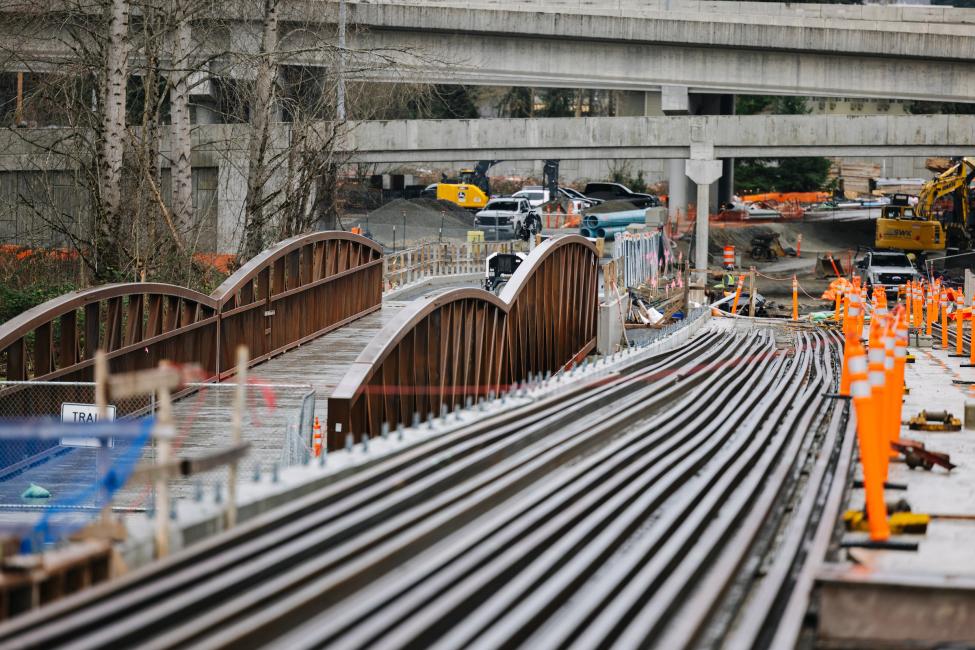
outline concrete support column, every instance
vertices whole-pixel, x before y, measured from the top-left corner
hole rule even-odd
[[[691,289],[691,299],[704,303],[704,293],[707,283],[709,227],[710,186],[722,176],[722,164],[720,160],[706,159],[690,159],[685,162],[686,173],[697,185],[697,211],[695,235],[694,268],[695,272],[694,279]]]
[[[723,172],[719,183],[718,192],[718,200],[721,204],[730,202],[734,194],[734,158],[722,159],[723,165]],[[736,98],[734,94],[721,94],[719,114],[724,115],[736,115],[736,109],[735,111]]]
[[[718,199],[719,203],[726,203],[730,202],[734,194],[734,168],[735,160],[732,158],[721,159],[722,165],[722,175],[718,182]]]
[[[686,217],[688,204],[688,195],[687,188],[688,180],[685,173],[685,161],[677,158],[668,160],[668,215],[671,221],[676,221],[678,212]]]

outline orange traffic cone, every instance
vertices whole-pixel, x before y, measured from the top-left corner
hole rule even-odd
[[[736,290],[734,296],[731,314],[736,316],[737,308],[743,287],[744,275],[740,275],[737,283]]]
[[[794,273],[792,280],[792,318],[793,322],[798,320],[798,287],[797,278]]]
[[[879,430],[876,414],[876,403],[872,395],[871,383],[868,378],[868,363],[862,345],[857,341],[853,341],[849,362],[851,381],[851,390],[857,421],[857,435],[860,451],[860,458],[863,469],[867,516],[871,540],[882,541],[888,539],[890,534],[884,495],[884,477],[882,464],[885,459],[878,434]]]
[[[956,322],[956,348],[955,353],[958,357],[963,356],[963,342],[964,322],[965,318],[964,311],[964,298],[960,292],[956,296],[956,309],[954,313]]]
[[[947,292],[942,288],[940,295],[941,336],[941,347],[946,350],[948,347],[948,311]]]
[[[313,430],[313,452],[315,457],[319,457],[321,455],[322,447],[322,432],[318,417],[316,416],[314,421]]]

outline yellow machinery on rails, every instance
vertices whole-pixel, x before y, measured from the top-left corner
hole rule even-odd
[[[910,206],[907,195],[895,195],[890,205],[884,207],[881,216],[876,223],[875,248],[922,252],[942,250],[947,246],[961,250],[971,250],[972,238],[969,221],[972,210],[971,182],[975,174],[975,158],[963,158],[922,187],[916,206]],[[942,200],[951,197],[951,209],[941,206]]]

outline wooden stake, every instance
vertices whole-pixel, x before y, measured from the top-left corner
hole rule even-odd
[[[18,72],[16,79],[16,99],[14,123],[18,127],[23,121],[23,109],[24,105],[23,96],[23,92],[24,72]]]
[[[157,439],[157,462],[161,465],[165,465],[170,462],[173,431],[171,396],[169,387],[163,383],[158,389],[158,412],[155,435]],[[169,554],[170,493],[168,480],[164,475],[155,481],[156,503],[155,501],[156,519],[155,536],[156,558],[162,558]],[[163,361],[159,365],[166,368],[170,363]]]
[[[95,400],[98,422],[107,422],[108,414],[108,403],[107,394],[109,375],[107,355],[104,350],[97,350],[95,354],[94,374],[95,384]],[[96,479],[106,476],[110,466],[111,461],[107,438],[99,439],[99,445],[96,457]],[[106,527],[110,527],[112,518],[110,496],[104,488],[99,495],[105,502],[100,516],[102,524]]]
[[[755,274],[756,272],[755,267],[751,267],[749,273],[749,317],[755,317]]]
[[[233,447],[242,444],[242,431],[243,417],[246,407],[248,352],[247,347],[242,345],[237,348],[237,380],[231,430]],[[226,512],[226,527],[231,528],[236,525],[237,513],[237,495],[238,463],[236,459],[228,467],[228,494]]]

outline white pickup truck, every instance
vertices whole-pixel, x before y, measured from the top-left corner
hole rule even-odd
[[[882,287],[889,297],[896,299],[898,287],[911,280],[919,279],[920,275],[907,255],[903,252],[889,251],[871,251],[855,264],[862,272],[869,290],[876,286]]]
[[[474,224],[476,228],[485,231],[487,239],[500,239],[501,235],[518,237],[527,240],[541,231],[542,227],[541,217],[539,211],[531,206],[528,200],[524,198],[507,197],[491,199],[484,209],[476,213]]]

